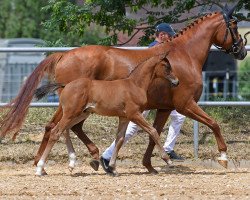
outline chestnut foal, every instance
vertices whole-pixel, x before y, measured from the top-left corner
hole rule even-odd
[[[48,144],[42,156],[37,165],[36,175],[43,176],[43,169],[48,155],[56,141],[57,141],[63,132],[81,121],[86,119],[91,113],[108,116],[118,116],[119,118],[118,132],[116,140],[116,147],[109,164],[111,173],[113,175],[118,175],[115,169],[118,152],[123,143],[126,129],[129,121],[132,121],[140,126],[145,131],[149,134],[156,144],[161,154],[161,158],[168,164],[171,165],[171,161],[160,144],[160,139],[156,129],[151,126],[143,117],[141,113],[144,110],[147,103],[147,90],[152,80],[156,77],[167,79],[173,84],[178,85],[178,79],[172,74],[172,70],[170,64],[166,58],[166,53],[165,56],[155,56],[140,64],[134,70],[128,78],[119,80],[111,81],[94,80],[83,78],[75,80],[64,86],[60,84],[50,84],[51,87],[45,85],[47,92],[41,87],[36,94],[38,98],[41,98],[38,93],[40,92],[44,95],[51,91],[61,88],[65,88],[61,91],[60,100],[63,110],[63,116],[52,131]]]

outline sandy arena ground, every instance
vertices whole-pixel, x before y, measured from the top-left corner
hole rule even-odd
[[[246,166],[241,167],[234,165],[225,170],[217,164],[206,162],[208,163],[188,160],[182,163],[176,163],[174,168],[167,168],[162,161],[153,160],[154,164],[159,172],[159,175],[149,175],[139,162],[121,161],[117,162],[117,169],[120,175],[116,177],[107,176],[101,168],[96,172],[86,163],[78,163],[72,175],[67,168],[67,164],[60,165],[52,161],[47,163],[47,171],[49,175],[37,178],[34,174],[35,169],[31,162],[24,164],[15,164],[11,162],[4,162],[0,164],[0,199],[85,199],[179,199],[250,199],[250,170]]]
[[[0,142],[0,200],[13,199],[22,199],[26,200],[33,199],[63,199],[67,200],[75,199],[94,200],[103,199],[107,200],[120,199],[171,199],[176,200],[195,199],[199,200],[208,199],[212,199],[216,200],[225,199],[250,199],[250,150],[249,145],[250,138],[249,134],[250,130],[249,124],[245,125],[236,124],[235,126],[225,124],[222,130],[228,146],[228,156],[231,161],[228,169],[225,169],[212,160],[219,156],[216,143],[213,134],[205,127],[200,126],[200,133],[199,158],[203,160],[193,160],[193,146],[192,121],[187,119],[183,127],[181,134],[178,139],[175,149],[178,153],[186,158],[185,162],[179,163],[174,163],[175,167],[171,168],[166,167],[164,162],[159,159],[159,155],[157,149],[153,155],[152,160],[153,166],[159,171],[159,175],[152,175],[147,173],[146,169],[142,166],[141,161],[148,142],[148,137],[145,133],[141,133],[133,138],[119,153],[117,164],[117,170],[121,176],[116,177],[112,177],[105,174],[101,167],[96,173],[89,165],[91,157],[87,149],[74,134],[71,134],[77,157],[77,166],[71,174],[67,168],[68,157],[63,138],[54,146],[50,154],[46,169],[49,175],[41,177],[35,176],[35,168],[33,165],[33,160],[42,139],[44,127],[44,122],[38,125],[37,116],[41,119],[41,115],[34,114],[35,120],[29,119],[18,137],[14,142],[6,138]],[[83,127],[91,138],[97,145],[101,153],[113,141],[116,129],[117,120],[106,120],[101,117],[92,117]],[[162,143],[165,140],[166,134],[162,134]],[[47,120],[48,116],[43,118]]]

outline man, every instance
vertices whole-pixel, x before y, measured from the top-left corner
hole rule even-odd
[[[168,154],[172,160],[178,161],[182,161],[185,159],[178,155],[177,155],[173,149],[175,145],[176,140],[180,132],[181,127],[186,117],[182,115],[175,110],[170,113],[171,121],[169,128],[168,135],[163,147],[164,149]],[[176,34],[173,29],[169,24],[165,23],[162,23],[157,26],[156,27],[156,36],[155,41],[150,44],[149,47],[151,47],[159,44],[167,40]],[[105,172],[109,173],[109,170],[108,165],[115,147],[115,141],[113,141],[113,142],[104,152],[101,157],[100,161],[103,168]],[[137,134],[138,130],[138,126],[135,123],[131,122],[128,125],[125,135],[124,144],[126,144],[130,138]],[[145,117],[149,114],[149,110],[143,112],[143,116]]]

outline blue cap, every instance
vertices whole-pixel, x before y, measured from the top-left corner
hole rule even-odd
[[[165,32],[172,36],[174,36],[176,33],[175,32],[171,26],[172,25],[170,25],[166,23],[162,23],[156,26],[156,32]]]

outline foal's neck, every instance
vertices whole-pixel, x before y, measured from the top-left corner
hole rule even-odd
[[[131,81],[137,86],[145,90],[145,91],[148,89],[149,85],[151,82],[153,78],[155,73],[154,72],[155,68],[157,64],[151,60],[150,59],[138,65],[130,75],[128,78]]]

